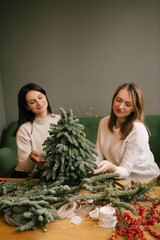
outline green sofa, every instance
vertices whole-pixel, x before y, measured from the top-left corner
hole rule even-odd
[[[10,123],[10,124],[7,128],[2,146],[0,149],[0,177],[10,177],[11,172],[12,172],[16,165],[17,157],[17,151],[15,139],[12,134],[16,128],[17,124],[17,120]],[[145,122],[149,129],[151,133],[150,140],[150,147],[154,155],[155,159],[160,168],[160,116],[146,116],[145,118]],[[88,139],[92,141],[94,143],[96,143],[96,141],[98,126],[101,117],[83,117],[85,118],[80,118],[80,123],[84,125],[84,130],[86,134]]]

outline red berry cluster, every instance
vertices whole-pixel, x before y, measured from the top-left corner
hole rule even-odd
[[[153,230],[151,230],[150,226],[152,226],[156,223],[160,223],[160,213],[157,209],[157,208],[160,204],[160,199],[156,199],[156,202],[152,201],[152,206],[149,208],[148,209],[141,205],[138,206],[137,204],[133,206],[136,208],[139,218],[133,218],[130,214],[129,212],[124,212],[123,217],[121,217],[118,213],[116,214],[118,222],[121,222],[123,227],[119,230],[117,230],[115,234],[112,234],[111,240],[113,240],[115,239],[119,236],[124,236],[129,240],[133,239],[134,236],[138,236],[139,239],[144,240],[148,240],[144,237],[144,233],[143,230],[139,227],[143,226],[145,230],[149,232],[150,234],[156,238],[160,239],[160,234],[155,233]],[[146,196],[146,200],[148,200],[148,196]]]
[[[0,179],[0,182],[6,182],[8,180]]]

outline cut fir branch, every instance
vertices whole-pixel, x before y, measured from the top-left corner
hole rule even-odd
[[[55,209],[54,204],[59,203],[65,203],[65,198],[67,198],[68,194],[72,194],[78,190],[77,187],[69,187],[71,186],[61,184],[63,181],[51,182],[50,183],[46,182],[39,181],[31,186],[27,186],[20,191],[20,189],[15,189],[14,194],[12,191],[9,195],[3,196],[0,200],[0,211],[4,213],[5,218],[8,223],[12,225],[17,226],[16,231],[21,231],[32,230],[36,229],[36,225],[41,225],[45,232],[46,231],[48,223],[56,220],[60,220],[61,218],[57,212],[56,207]],[[8,183],[3,183],[6,184]]]
[[[95,145],[86,138],[86,134],[84,132],[84,126],[81,124],[79,124],[79,119],[74,119],[73,114],[71,109],[67,112],[62,108],[60,108],[61,118],[57,124],[51,124],[49,134],[51,135],[45,141],[43,145],[46,153],[45,159],[48,163],[45,169],[41,175],[48,180],[50,179],[55,180],[63,179],[68,180],[72,180],[81,179],[89,176],[89,172],[93,172],[97,166],[95,162],[96,161],[94,155],[98,155],[95,151]]]
[[[5,195],[9,193],[12,193],[13,191],[13,195],[15,191],[19,190],[24,192],[25,191],[26,191],[25,185],[26,186],[27,184],[28,190],[31,186],[32,188],[33,183],[29,181],[32,179],[32,176],[29,176],[29,177],[20,181],[15,181],[7,180],[6,182],[6,180],[2,182],[0,182],[0,196]]]
[[[4,200],[4,202],[3,206],[1,201],[1,210],[3,209],[5,213],[5,217],[6,221],[12,225],[17,226],[16,231],[18,231],[35,230],[37,225],[41,224],[43,229],[45,230],[46,228],[46,224],[55,220],[60,220],[61,218],[58,214],[55,208],[48,203],[48,202],[43,200],[37,201],[32,201],[28,199],[20,198],[21,199],[16,199],[16,201],[11,200],[11,199],[7,201]]]
[[[130,210],[133,214],[136,214],[137,212],[134,206],[130,204],[136,200],[138,201],[138,197],[140,196],[144,196],[157,181],[159,181],[159,177],[156,177],[152,179],[149,183],[145,183],[135,182],[135,188],[133,189],[129,188],[129,189],[125,188],[125,190],[119,190],[113,187],[113,186],[106,182],[101,185],[97,185],[101,187],[96,189],[96,186],[91,185],[99,180],[103,180],[108,177],[108,178],[112,176],[112,178],[117,177],[118,177],[117,174],[112,173],[112,174],[105,173],[98,176],[94,176],[90,178],[86,178],[82,179],[80,185],[79,185],[81,189],[85,189],[91,192],[89,193],[91,194],[80,194],[76,196],[73,196],[67,200],[70,202],[72,202],[83,199],[91,199],[102,200],[106,202],[108,204],[112,203],[112,205],[118,209],[121,216],[123,216],[124,209]],[[95,190],[99,190],[100,189],[100,191],[95,193]]]
[[[105,201],[106,203],[111,204],[118,209],[121,216],[123,217],[124,208],[131,211],[131,212],[136,213],[135,207],[129,203],[131,201],[130,196],[133,200],[137,192],[144,194],[144,190],[148,192],[151,186],[155,183],[158,178],[156,178],[149,182],[149,184],[140,184],[139,182],[135,182],[135,189],[127,188],[125,186],[125,190],[120,190],[115,187],[113,178],[118,177],[115,173],[109,174],[105,173],[100,175],[82,179],[79,185],[73,187],[65,184],[64,180],[54,181],[56,182],[51,181],[41,180],[32,184],[32,185],[26,182],[26,186],[23,185],[17,189],[15,191],[0,198],[0,211],[4,213],[7,223],[13,223],[17,226],[16,231],[35,230],[37,225],[43,226],[42,227],[45,232],[47,229],[47,224],[55,220],[59,220],[60,218],[57,211],[60,207],[69,202],[73,202],[82,199],[92,199],[101,201]],[[81,194],[80,191],[82,189],[87,189],[91,192],[85,194]],[[103,186],[103,188],[98,188],[99,186]],[[104,183],[100,183],[99,180],[102,182],[104,181]],[[8,183],[5,181],[4,185]]]

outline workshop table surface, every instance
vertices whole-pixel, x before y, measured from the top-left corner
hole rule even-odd
[[[98,226],[98,221],[93,221],[95,220],[90,219],[88,215],[82,217],[82,222],[78,225],[74,224],[70,222],[70,218],[65,218],[62,220],[57,221],[49,223],[48,226],[48,230],[49,231],[45,232],[39,227],[37,227],[37,229],[33,231],[17,232],[15,232],[15,227],[8,225],[5,221],[3,214],[1,212],[0,217],[0,239],[5,240],[23,240],[21,239],[28,240],[72,240],[70,239],[77,240],[108,240],[111,238],[112,234],[116,232],[115,228],[111,228],[109,229]],[[150,196],[155,197],[160,197],[160,186],[153,186],[150,192]],[[156,226],[151,227],[155,232],[160,234],[160,222],[158,225],[158,223],[154,225]],[[149,234],[149,233],[144,231],[144,233],[145,237],[149,240],[156,239]],[[123,184],[130,184],[130,181],[125,181],[121,180],[120,182]],[[116,239],[125,239],[127,238],[119,237]],[[11,179],[19,181],[21,179]],[[160,206],[159,209],[160,211]]]

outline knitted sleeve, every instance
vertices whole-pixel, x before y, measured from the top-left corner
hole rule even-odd
[[[30,152],[31,154],[32,149],[31,136],[30,138],[31,132],[31,128],[30,123],[25,123],[27,124],[23,124],[19,129],[16,136],[16,140],[18,152],[18,169],[16,170],[19,170],[27,172],[31,172],[35,166],[36,165],[29,157]]]
[[[116,173],[118,173],[124,178],[128,177],[131,173],[135,165],[136,165],[137,170],[142,164],[141,162],[140,164],[141,158],[144,152],[149,150],[149,145],[148,143],[149,139],[147,131],[145,127],[142,123],[138,122],[137,121],[134,125],[132,132],[127,136],[126,147],[123,155],[119,165],[116,170]],[[143,166],[144,168],[145,163],[144,161]]]

